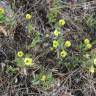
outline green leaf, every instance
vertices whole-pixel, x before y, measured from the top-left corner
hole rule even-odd
[[[32,82],[33,85],[37,85],[41,82],[38,80],[34,79]]]
[[[30,47],[34,48],[32,47],[35,47],[38,42],[40,42],[40,35],[38,31],[35,35],[35,36],[30,46]]]
[[[16,58],[16,64],[19,66],[23,66],[24,64],[24,62],[22,58]]]
[[[3,23],[5,20],[5,16],[2,14],[0,14],[0,23]]]

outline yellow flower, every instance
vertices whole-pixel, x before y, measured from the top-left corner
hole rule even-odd
[[[94,60],[94,64],[96,65],[96,57]]]
[[[60,56],[64,58],[65,57],[67,56],[67,52],[64,50],[62,50],[60,54]]]
[[[29,20],[33,17],[32,16],[31,14],[26,14],[26,16],[25,16],[27,20]]]
[[[61,26],[65,25],[65,20],[64,19],[60,19],[59,22],[59,26]]]
[[[32,60],[32,58],[25,58],[24,61],[25,65],[30,66],[28,65],[33,65]]]
[[[59,32],[57,29],[54,31],[54,35],[57,36],[60,34],[60,30]]]
[[[22,51],[18,51],[17,56],[19,57],[23,57],[24,53]]]
[[[53,47],[56,48],[59,46],[59,42],[56,40],[54,40],[53,43]]]
[[[90,69],[89,67],[89,72],[94,73],[95,71],[95,69],[92,65]]]
[[[90,43],[86,45],[87,50],[88,49],[91,49],[92,47],[92,43],[91,45]]]
[[[5,12],[4,8],[0,7],[0,14],[4,14]]]
[[[70,41],[66,41],[65,44],[65,45],[67,48],[71,46],[71,42]]]
[[[84,44],[89,44],[90,42],[90,40],[86,38],[84,41]]]
[[[41,77],[41,81],[45,81],[47,79],[46,75],[44,75]]]

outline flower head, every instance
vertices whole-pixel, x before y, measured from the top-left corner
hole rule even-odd
[[[0,7],[0,14],[4,14],[5,12],[4,8]]]
[[[90,43],[86,45],[87,50],[88,49],[91,49],[92,47],[92,43],[91,45]]]
[[[57,36],[60,34],[60,30],[59,32],[57,29],[54,31],[54,35]]]
[[[24,54],[23,51],[18,51],[17,56],[19,57],[23,57]]]
[[[53,43],[53,47],[56,48],[59,46],[59,42],[56,40],[54,40]]]
[[[30,14],[26,14],[25,18],[28,20],[30,20],[32,17],[32,15]]]
[[[96,57],[94,60],[94,64],[96,65]]]
[[[28,65],[33,65],[32,60],[32,58],[25,58],[24,61],[25,65],[30,66]]]
[[[61,26],[65,25],[65,20],[64,19],[60,19],[59,22],[59,26]]]
[[[90,40],[86,38],[84,41],[84,44],[89,44],[90,42]]]
[[[41,81],[45,81],[47,79],[46,75],[44,75],[41,77]]]
[[[65,44],[65,45],[67,48],[71,46],[71,42],[70,41],[66,41]]]
[[[60,54],[60,56],[64,58],[65,57],[67,56],[67,52],[64,50],[62,50]]]

